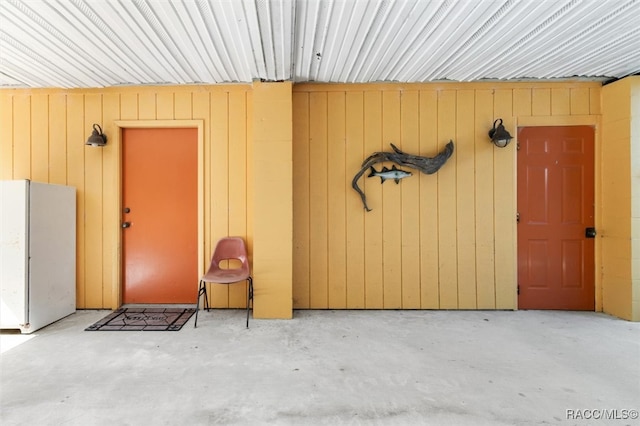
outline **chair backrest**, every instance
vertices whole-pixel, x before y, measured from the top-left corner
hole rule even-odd
[[[214,251],[212,259],[212,263],[218,264],[220,261],[234,259],[239,260],[242,264],[248,268],[248,259],[246,247],[243,239],[239,237],[226,237],[219,240]]]

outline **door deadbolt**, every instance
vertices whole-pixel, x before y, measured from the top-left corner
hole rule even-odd
[[[131,224],[130,222],[125,222],[123,223],[122,224],[122,228],[128,228],[132,225]]]
[[[588,238],[595,238],[596,236],[596,229],[593,227],[587,227],[585,230],[585,237]]]

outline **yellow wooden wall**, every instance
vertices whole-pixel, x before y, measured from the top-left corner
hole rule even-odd
[[[603,197],[601,205],[602,229],[602,260],[603,285],[606,289],[603,295],[603,311],[632,321],[640,321],[640,127],[636,121],[640,116],[640,77],[635,76],[624,79],[608,85],[602,89],[603,109],[603,133],[606,137],[606,148],[601,151]]]
[[[436,309],[517,309],[515,142],[503,149],[496,148],[489,142],[487,134],[495,118],[502,118],[507,129],[516,137],[516,125],[547,125],[596,124],[600,113],[600,83],[565,82],[561,83],[482,83],[335,85],[309,84],[295,85],[293,94],[294,216],[294,248],[293,295],[295,308]],[[382,185],[379,179],[360,178],[359,184],[366,194],[371,213],[364,210],[359,196],[350,186],[364,159],[375,151],[390,150],[389,142],[408,152],[430,157],[437,154],[451,138],[455,144],[455,153],[435,175],[416,174],[396,185],[391,180]]]
[[[85,90],[0,90],[0,179],[30,179],[35,181],[69,185],[77,187],[77,308],[116,308],[119,303],[117,296],[119,279],[117,230],[120,220],[117,207],[120,203],[119,188],[114,187],[118,180],[119,149],[113,143],[117,120],[202,120],[204,124],[204,176],[203,265],[208,263],[215,241],[222,236],[235,235],[245,236],[252,252],[253,210],[252,144],[251,139],[252,89],[250,85],[213,86],[123,87]],[[244,284],[230,286],[213,286],[214,306],[242,307],[246,304]],[[84,146],[93,123],[99,123],[112,142],[103,148]],[[194,282],[194,302],[197,287]]]

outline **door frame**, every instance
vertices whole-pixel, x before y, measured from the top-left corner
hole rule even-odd
[[[116,160],[112,162],[113,166],[112,173],[113,179],[110,190],[117,191],[116,203],[109,218],[105,218],[105,226],[113,232],[109,233],[113,242],[112,246],[118,248],[113,253],[114,258],[112,264],[114,269],[112,275],[114,279],[112,285],[111,309],[118,309],[122,304],[122,292],[123,278],[122,274],[123,246],[121,227],[122,197],[122,171],[123,167],[122,148],[122,130],[128,128],[197,128],[197,212],[197,224],[198,234],[197,238],[198,250],[198,275],[204,270],[204,128],[204,120],[117,120],[113,122],[117,129],[109,142],[113,149]],[[197,283],[194,282],[194,305],[197,292]]]
[[[602,193],[601,178],[601,145],[602,138],[601,133],[602,128],[600,115],[569,115],[565,116],[522,116],[514,117],[516,136],[520,127],[565,126],[592,126],[594,130],[594,214],[595,227],[598,232],[602,227],[600,210]],[[601,247],[600,238],[595,237],[594,258],[595,312],[602,312],[603,308],[602,295],[602,274],[598,273],[601,269],[602,264],[601,255]],[[516,252],[515,254],[517,259],[517,243],[518,237],[516,226],[515,242]],[[516,194],[516,210],[517,208],[517,179],[514,183]],[[514,158],[516,174],[518,173],[517,164],[517,158]],[[519,267],[516,259],[516,286],[517,284],[517,271]]]

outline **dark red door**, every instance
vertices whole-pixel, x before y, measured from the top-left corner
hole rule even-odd
[[[195,303],[198,277],[197,218],[197,129],[185,128],[170,129],[123,129],[123,207],[122,220],[127,227],[123,229],[123,303]]]
[[[519,221],[518,226],[518,283],[519,287],[518,308],[524,309],[595,310],[594,261],[594,239],[587,236],[587,228],[594,228],[594,128],[587,126],[567,126],[563,127],[527,127],[518,129],[518,150],[517,181]]]

